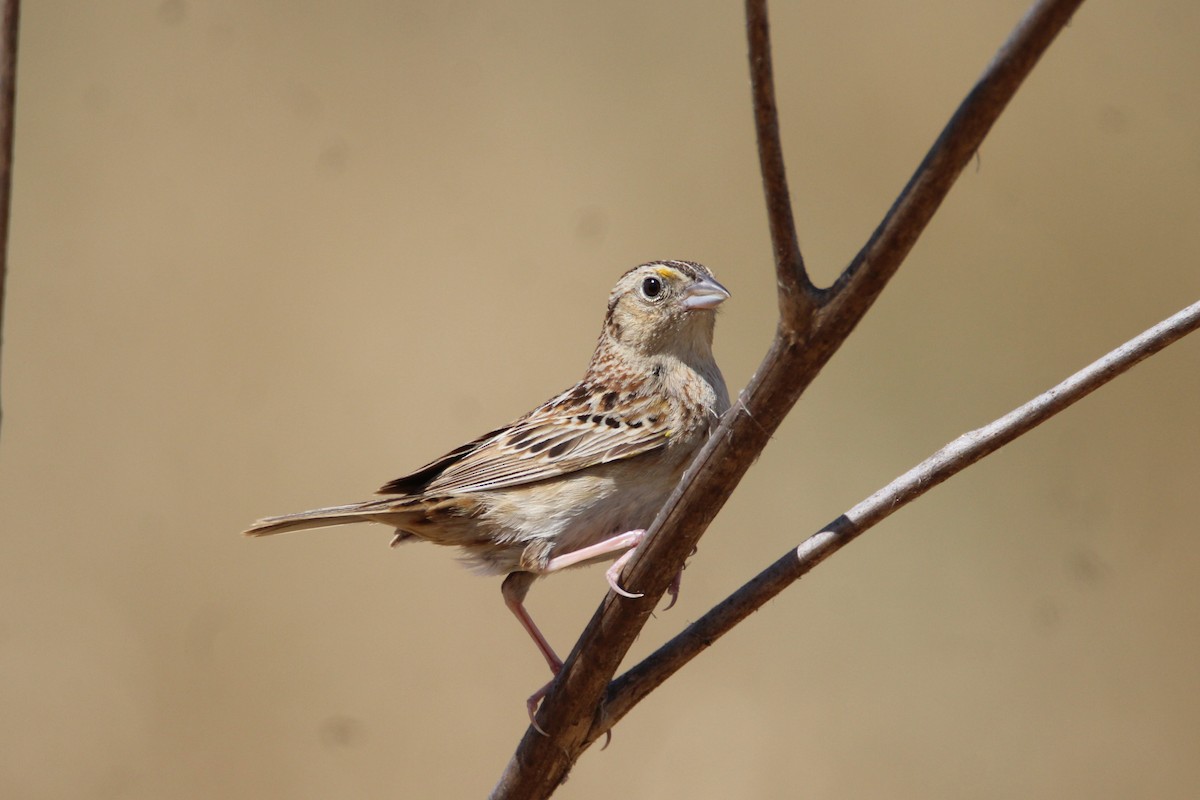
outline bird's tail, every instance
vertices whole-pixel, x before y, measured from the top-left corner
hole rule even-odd
[[[244,535],[255,537],[300,530],[367,522],[377,522],[381,511],[379,501],[368,502],[322,508],[293,514],[264,518],[254,523],[248,530],[244,531]]]

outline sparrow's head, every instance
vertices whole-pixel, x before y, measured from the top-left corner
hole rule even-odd
[[[631,349],[640,355],[674,354],[686,359],[692,355],[710,357],[716,308],[731,295],[702,264],[684,261],[656,261],[636,267],[621,277],[611,293],[602,338]]]

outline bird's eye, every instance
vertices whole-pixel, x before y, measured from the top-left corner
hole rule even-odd
[[[662,280],[656,277],[648,277],[644,279],[641,289],[643,296],[649,299],[654,299],[660,296],[663,290],[663,285]]]

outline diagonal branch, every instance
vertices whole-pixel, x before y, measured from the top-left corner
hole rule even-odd
[[[807,285],[795,241],[790,209],[778,199],[787,194],[781,154],[769,141],[762,145],[764,182],[777,256],[781,310],[793,315],[781,321],[772,346],[735,407],[728,412],[661,511],[622,578],[622,584],[644,594],[633,601],[608,594],[585,629],[540,710],[538,721],[545,735],[529,727],[493,792],[492,798],[545,798],[563,781],[577,758],[602,731],[601,704],[609,681],[671,581],[707,527],[803,391],[842,344],[890,279],[1000,112],[1082,0],[1040,0],[1021,23],[957,111],[881,225],[831,291],[800,302],[794,288]],[[755,89],[756,118],[760,137],[771,139],[778,127],[769,72],[765,5],[759,0],[748,0],[747,11]],[[814,324],[809,309],[818,297],[824,301]]]
[[[844,325],[856,325],[902,263],[989,131],[1060,30],[1065,27],[1084,0],[1039,0],[1024,16],[953,115],[877,229],[828,292],[829,303],[822,316],[829,316],[830,334],[840,334]]]
[[[965,433],[857,505],[786,554],[610,685],[603,713],[590,738],[603,735],[649,693],[732,628],[839,549],[882,520],[957,473],[1044,422],[1168,345],[1200,327],[1200,301],[1139,335],[1032,400],[982,428]]]

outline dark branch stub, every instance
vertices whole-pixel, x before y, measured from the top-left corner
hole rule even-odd
[[[8,238],[10,215],[15,104],[17,37],[19,17],[19,0],[4,0],[0,20],[0,341],[2,343],[8,254]]]

